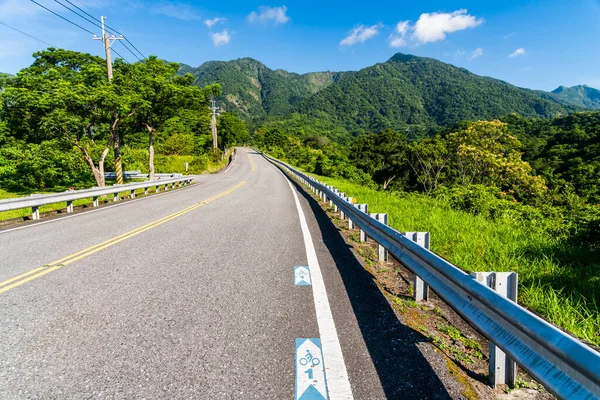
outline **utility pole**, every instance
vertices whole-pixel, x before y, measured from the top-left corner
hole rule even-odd
[[[107,68],[109,82],[112,81],[113,75],[111,53],[110,48],[115,41],[125,39],[121,34],[118,38],[113,34],[110,38],[105,29],[105,23],[106,17],[101,15],[102,31],[102,37],[98,38],[95,34],[93,38],[95,40],[102,40],[105,49]],[[113,138],[113,145],[115,160],[116,184],[124,184],[123,179],[122,164],[120,152],[120,140],[118,132],[112,132]]]
[[[217,132],[216,121],[217,123],[216,117],[220,114],[216,111],[219,110],[219,107],[216,107],[216,103],[214,99],[211,99],[211,105],[210,109],[212,113],[211,128],[212,135],[213,141],[213,148],[216,149],[218,148],[218,143]]]
[[[113,77],[112,65],[111,54],[110,50],[112,45],[117,40],[123,40],[124,38],[121,34],[118,38],[113,34],[110,38],[107,32],[106,34],[105,27],[105,23],[106,17],[101,16],[102,29],[102,37],[100,38],[94,35],[94,40],[102,40],[105,48],[108,76],[108,80],[111,81]]]

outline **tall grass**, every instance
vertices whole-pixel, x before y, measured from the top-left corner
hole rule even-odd
[[[390,225],[400,231],[431,231],[431,250],[466,271],[514,271],[519,273],[519,302],[528,308],[556,325],[589,342],[600,347],[600,260],[598,255],[583,247],[578,247],[532,226],[525,226],[511,219],[493,221],[483,217],[452,209],[446,201],[419,194],[394,193],[380,191],[342,180],[316,176],[318,179],[334,186],[348,196],[355,197],[359,203],[368,203],[370,212],[388,213]]]

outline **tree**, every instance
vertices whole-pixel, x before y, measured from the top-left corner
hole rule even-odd
[[[421,185],[426,193],[430,193],[437,189],[445,174],[451,155],[448,149],[446,141],[439,136],[434,137],[411,143],[409,148],[407,161],[414,173],[417,180]]]
[[[135,113],[133,117],[138,125],[145,127],[148,133],[149,173],[150,179],[154,179],[155,170],[154,165],[154,139],[156,132],[160,132],[171,118],[175,117],[183,109],[189,109],[201,113],[208,113],[208,107],[207,97],[216,93],[220,93],[220,85],[213,85],[202,90],[192,85],[194,77],[189,74],[182,76],[176,75],[180,66],[176,63],[166,63],[154,56],[152,56],[142,62],[122,66],[123,76],[127,83],[139,96],[137,103],[133,106]]]
[[[102,58],[72,51],[50,48],[34,54],[34,63],[9,81],[3,95],[3,115],[10,130],[17,137],[36,143],[55,138],[69,143],[79,149],[98,186],[104,186],[104,162],[114,138],[114,131],[107,116],[112,112],[108,109],[116,103],[116,96],[106,79],[106,70]]]
[[[373,177],[374,181],[382,185],[384,190],[388,188],[390,184],[405,172],[407,144],[406,137],[391,129],[387,129],[377,134],[370,134],[359,137],[351,146],[350,157],[356,164],[361,169]]]
[[[222,149],[240,144],[246,143],[249,139],[249,134],[245,123],[234,114],[232,113],[223,113],[218,120],[219,144]]]
[[[521,144],[517,138],[510,133],[506,123],[496,120],[474,122],[465,129],[447,135],[447,141],[454,154],[456,171],[462,185],[475,184],[483,184],[495,186],[502,189],[507,190],[520,197],[540,196],[546,189],[545,182],[542,178],[532,175],[532,168],[528,163],[522,160],[519,150]]]

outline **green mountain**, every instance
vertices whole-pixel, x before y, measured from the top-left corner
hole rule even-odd
[[[323,118],[352,132],[377,131],[388,127],[400,130],[424,130],[433,126],[446,126],[461,120],[493,119],[515,112],[527,117],[548,118],[567,114],[578,109],[574,104],[565,105],[561,99],[554,94],[520,88],[496,79],[476,75],[464,69],[432,59],[398,53],[387,61],[355,72],[320,72],[301,75],[280,70],[272,70],[254,59],[246,58],[227,62],[215,61],[205,63],[196,69],[183,64],[180,73],[192,73],[196,78],[196,83],[201,86],[219,82],[223,87],[224,95],[222,99],[226,110],[254,119],[266,116],[285,116],[296,113]]]
[[[569,87],[561,86],[551,92],[556,99],[562,103],[574,106],[592,109],[600,109],[600,90],[584,85]]]
[[[545,99],[532,90],[519,88],[502,81],[476,75],[464,69],[432,59],[413,56],[398,53],[386,62],[363,69],[353,74],[344,75],[335,83],[317,93],[298,107],[299,111],[310,114],[323,111],[352,131],[364,129],[375,131],[388,127],[402,129],[407,125],[428,126],[437,125],[446,126],[461,120],[493,119],[514,112],[529,117],[541,117],[546,118],[566,114],[574,108],[559,103],[556,99]]]
[[[199,67],[195,68],[182,64],[180,73],[191,73],[195,77],[197,86],[205,86],[217,82],[223,86],[223,97],[221,101],[225,103],[225,109],[252,118],[270,115],[282,116],[291,113],[298,102],[307,98],[339,79],[342,73],[324,72],[301,74],[292,73],[282,70],[271,70],[263,64],[251,58],[244,58],[227,62],[217,61],[206,62]]]

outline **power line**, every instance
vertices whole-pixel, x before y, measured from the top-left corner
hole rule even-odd
[[[55,2],[76,15],[95,26],[103,30],[102,26],[92,19],[90,19],[74,10],[66,5],[57,0],[54,0]],[[95,18],[94,17],[69,1],[65,0],[79,10],[91,18]],[[133,52],[133,51],[123,44],[126,49],[135,57],[140,61],[142,61],[137,54]],[[121,34],[115,30],[111,28],[112,30],[105,29],[106,32],[114,36],[115,36],[115,32]],[[125,61],[125,57],[120,57],[123,58]],[[109,27],[106,25],[105,23],[105,27]]]
[[[34,0],[30,1],[37,5],[62,19],[71,24],[93,35],[95,34],[91,31],[81,26],[74,22],[73,22],[57,13],[46,7],[42,5]]]
[[[132,54],[140,61],[142,61],[142,59],[138,56],[127,46],[121,41],[122,42],[118,42],[122,45]]]
[[[130,62],[125,59],[120,53],[119,54],[117,50],[113,49],[110,49],[114,52],[122,59],[127,63],[130,64]]]
[[[53,0],[57,3],[68,10],[85,20],[89,22],[98,28],[102,29],[102,26],[95,21],[93,20],[91,20],[82,15],[78,13],[74,10],[70,8],[64,4],[57,0]],[[107,32],[114,35],[114,33],[110,31],[107,30]]]
[[[51,47],[53,47],[57,48],[58,46],[53,45],[38,38],[37,38],[18,29],[8,25],[0,21],[0,25],[2,25],[15,31],[29,37],[47,45]]]
[[[118,31],[114,28],[106,24],[105,23],[105,27],[110,29],[112,31],[119,35],[123,36],[126,42],[127,41],[144,59],[147,58],[130,40],[124,35],[120,32]],[[74,4],[69,0],[63,0],[65,1],[83,13],[92,18],[96,18],[95,17],[76,5]]]

